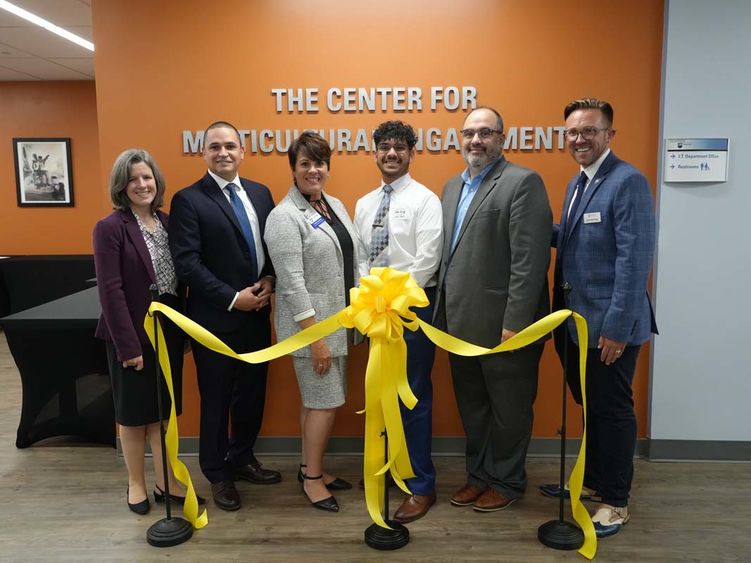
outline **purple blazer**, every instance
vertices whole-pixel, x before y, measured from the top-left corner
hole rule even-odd
[[[95,336],[114,344],[118,361],[124,361],[142,355],[143,346],[151,346],[143,327],[143,321],[151,301],[150,287],[156,280],[151,257],[136,219],[131,211],[116,210],[97,223],[93,232],[94,258],[98,290],[102,311]],[[167,214],[157,211],[158,218],[166,228],[168,219]]]

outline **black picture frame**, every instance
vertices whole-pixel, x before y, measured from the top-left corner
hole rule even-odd
[[[12,138],[13,144],[18,207],[74,207],[74,197],[70,138]]]

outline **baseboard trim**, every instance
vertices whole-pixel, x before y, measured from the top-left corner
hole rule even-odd
[[[735,462],[751,462],[751,442],[745,441],[710,441],[688,440],[663,440],[651,439],[648,444],[647,458],[651,461],[712,461]]]
[[[267,437],[263,436],[256,440],[255,453],[262,455],[294,455],[299,453],[301,448],[300,437],[284,436]],[[362,455],[363,449],[363,438],[359,436],[336,436],[329,440],[327,452],[334,455]],[[432,444],[433,454],[437,456],[463,456],[465,451],[465,437],[434,437]],[[533,438],[528,451],[528,455],[534,457],[557,457],[560,453],[560,440],[552,438]],[[197,455],[199,444],[198,437],[185,437],[180,439],[179,451],[181,455]],[[575,457],[578,453],[581,441],[577,439],[567,439],[566,448],[567,457]],[[638,440],[636,453],[637,457],[645,457],[648,445],[646,440]],[[121,443],[118,436],[117,443],[118,454],[122,455]]]

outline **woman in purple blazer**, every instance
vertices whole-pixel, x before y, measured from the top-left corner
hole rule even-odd
[[[162,301],[174,307],[178,305],[177,282],[167,240],[167,215],[157,209],[163,204],[165,189],[163,177],[149,153],[139,149],[128,149],[118,156],[112,170],[109,189],[114,211],[96,224],[93,234],[94,259],[102,314],[95,334],[106,341],[117,423],[129,479],[127,504],[131,511],[145,515],[150,509],[144,473],[145,439],[149,440],[153,452],[160,452],[160,431],[156,394],[155,355],[143,327],[143,321],[151,301],[150,286],[156,285]],[[183,339],[178,328],[165,320],[163,324],[169,352],[177,412],[181,413],[181,398]],[[153,455],[156,484],[154,496],[157,503],[165,500],[161,455]],[[163,416],[169,417],[170,401],[166,386],[162,380]],[[170,491],[179,491],[178,486],[170,470]],[[185,498],[173,495],[171,499],[180,503]]]

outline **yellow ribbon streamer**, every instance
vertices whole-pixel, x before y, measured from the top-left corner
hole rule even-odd
[[[195,529],[201,529],[209,523],[206,508],[199,517],[197,497],[188,469],[178,457],[179,444],[177,426],[177,418],[175,406],[173,384],[167,346],[161,324],[157,323],[158,338],[161,344],[158,348],[159,361],[168,390],[171,402],[168,426],[165,435],[165,444],[169,463],[177,480],[184,484],[187,490],[182,512]],[[155,318],[152,312],[155,308],[153,303],[144,321],[144,328],[151,343],[155,348],[154,335]],[[151,452],[156,456],[159,452]]]
[[[410,493],[403,480],[414,477],[399,409],[399,400],[411,410],[418,401],[409,386],[406,371],[407,350],[403,337],[404,328],[414,331],[421,328],[434,343],[452,353],[465,356],[475,356],[510,351],[530,344],[550,332],[572,315],[577,328],[580,357],[580,375],[586,424],[585,372],[587,348],[587,322],[579,315],[568,310],[557,311],[531,325],[506,341],[491,349],[471,344],[448,334],[419,319],[409,308],[428,306],[426,294],[409,274],[388,268],[373,268],[350,293],[350,306],[336,314],[270,347],[254,352],[238,354],[211,333],[193,321],[158,301],[151,304],[144,326],[153,346],[153,315],[157,310],[168,317],[188,335],[205,347],[221,354],[249,363],[267,362],[309,345],[342,327],[355,328],[370,338],[369,357],[365,376],[366,406],[364,461],[365,498],[368,511],[375,524],[388,528],[382,516],[386,472],[390,471],[399,488]],[[178,445],[176,414],[173,403],[166,438],[167,451],[176,476],[188,489],[183,513],[195,528],[201,528],[208,523],[206,511],[198,518],[196,495],[187,469],[177,457]],[[592,521],[580,500],[584,472],[585,434],[569,483],[574,518],[584,531],[585,541],[579,553],[592,560],[596,552],[596,538]],[[170,394],[174,398],[166,346],[160,346],[159,360]],[[388,437],[388,451],[385,452],[384,428]],[[160,341],[165,342],[159,326]]]
[[[492,349],[486,348],[469,343],[448,334],[419,319],[418,324],[432,342],[451,353],[464,356],[477,356],[515,350],[531,344],[551,332],[568,318],[573,316],[577,330],[578,345],[580,353],[580,367],[579,374],[582,392],[584,419],[584,431],[578,457],[569,479],[569,484],[573,517],[583,531],[585,540],[578,552],[590,560],[596,555],[597,541],[592,520],[580,499],[583,484],[586,440],[586,390],[585,378],[588,337],[586,320],[578,314],[569,310],[558,310],[544,317]]]

